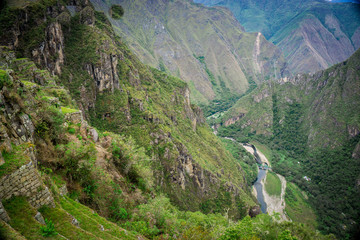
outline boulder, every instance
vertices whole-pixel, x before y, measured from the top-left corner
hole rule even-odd
[[[89,128],[89,133],[92,138],[94,142],[98,142],[99,138],[99,136],[96,130],[97,129],[92,128],[90,130]]]
[[[46,225],[46,223],[41,213],[39,212],[38,211],[34,217],[35,219],[36,220],[40,223],[44,225]]]

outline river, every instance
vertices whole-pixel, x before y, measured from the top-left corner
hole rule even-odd
[[[268,212],[267,211],[267,206],[264,195],[264,182],[263,180],[266,176],[267,172],[267,168],[263,168],[262,166],[269,166],[269,163],[265,156],[260,152],[258,151],[254,145],[245,143],[241,143],[240,145],[242,145],[245,149],[246,150],[254,156],[256,161],[261,167],[259,167],[258,172],[257,178],[254,184],[253,185],[256,191],[256,195],[257,199],[261,206],[261,211],[264,213]]]
[[[261,206],[262,213],[266,213],[273,214],[274,212],[280,214],[281,221],[292,221],[286,214],[285,209],[286,204],[285,203],[285,199],[286,181],[284,177],[278,174],[276,174],[279,178],[281,182],[281,196],[273,196],[268,194],[265,190],[265,183],[267,174],[267,170],[271,167],[270,163],[264,154],[260,151],[253,145],[248,143],[239,143],[243,148],[254,156],[256,161],[259,166],[257,178],[253,185],[253,193],[256,197]],[[224,138],[237,143],[237,140],[227,137]]]
[[[265,178],[267,170],[259,169],[257,179],[253,186],[255,186],[254,187],[256,191],[256,195],[257,199],[261,206],[261,209],[262,213],[266,213],[267,211],[267,205],[264,199],[263,190],[263,185],[261,181]]]
[[[261,210],[263,214],[267,212],[267,205],[264,196],[264,181],[261,181],[266,177],[267,171],[268,170],[261,168],[258,169],[258,173],[257,178],[253,185],[255,189],[256,193],[255,194],[257,199],[261,206]],[[243,148],[254,156],[257,163],[257,164],[262,165],[266,164],[265,165],[269,166],[269,163],[265,156],[260,152],[258,151],[254,145],[246,143],[239,143]],[[232,138],[226,137],[224,138],[232,141],[236,143],[236,140]]]

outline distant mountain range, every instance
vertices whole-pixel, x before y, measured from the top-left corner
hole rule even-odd
[[[152,1],[140,0],[133,1],[117,0],[104,1],[100,0],[91,0],[96,9],[109,15],[109,5],[116,4],[121,4],[126,12],[121,20],[110,19],[115,30],[143,62],[157,68],[170,73],[188,82],[191,90],[191,96],[195,103],[208,104],[210,100],[228,98],[235,94],[244,94],[251,84],[259,83],[265,80],[285,75],[289,72],[282,54],[278,48],[264,38],[262,34],[245,32],[243,28],[230,11],[224,8],[208,8],[189,0],[180,0],[168,1],[156,0]]]
[[[270,0],[265,2],[258,0],[246,0],[242,1],[230,0],[194,0],[195,2],[204,4],[210,6],[224,6],[231,10],[239,21],[248,32],[261,32],[268,39],[280,48],[288,61],[290,70],[295,73],[312,72],[326,68],[336,63],[346,60],[354,51],[360,47],[360,5],[352,3],[343,3],[329,4],[329,1],[311,0],[298,1],[296,0]],[[360,2],[358,1],[340,1],[343,2]]]

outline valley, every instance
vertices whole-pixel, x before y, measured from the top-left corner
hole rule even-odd
[[[360,52],[360,4],[327,2],[322,0],[288,1],[224,0],[7,0],[0,3],[0,239],[204,239],[208,240],[257,239],[304,240],[321,239],[357,239],[360,233]]]

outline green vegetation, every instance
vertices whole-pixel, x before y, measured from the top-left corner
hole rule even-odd
[[[314,211],[312,207],[310,205],[308,201],[308,197],[307,194],[294,184],[290,182],[287,182],[285,197],[286,206],[285,210],[287,214],[290,218],[295,220],[298,222],[306,224],[311,227],[315,229],[317,228],[316,216]]]
[[[12,84],[12,83],[8,74],[4,70],[0,69],[0,88],[3,88],[5,86],[11,86]]]
[[[105,239],[112,239],[110,238],[119,239],[131,239],[134,235],[131,233],[126,233],[124,230],[114,223],[111,222],[100,216],[91,209],[67,197],[60,199],[61,207],[77,219],[80,223],[80,227],[85,230],[93,233],[98,237]],[[101,231],[98,225],[102,225],[106,231]]]
[[[66,238],[71,239],[136,239],[145,237],[153,239],[175,238],[180,239],[232,239],[236,238],[269,239],[331,239],[331,236],[324,236],[303,225],[295,223],[279,223],[269,215],[260,215],[252,219],[247,216],[249,208],[256,204],[250,194],[249,183],[256,177],[256,166],[252,157],[230,141],[221,142],[206,124],[199,108],[189,102],[187,83],[156,69],[144,66],[108,28],[103,15],[95,13],[97,23],[92,27],[81,24],[81,14],[75,14],[70,23],[62,26],[64,34],[65,63],[59,78],[53,77],[46,71],[41,75],[46,80],[37,82],[38,91],[20,90],[21,81],[34,82],[30,76],[39,71],[34,63],[26,59],[19,59],[10,63],[2,59],[13,71],[14,86],[7,88],[8,93],[3,94],[6,104],[17,106],[12,117],[4,113],[2,123],[6,131],[11,132],[12,123],[26,115],[35,127],[33,135],[26,144],[35,150],[42,179],[55,198],[55,207],[44,206],[39,210],[48,222],[44,227],[34,220],[36,209],[32,208],[24,197],[15,197],[4,201],[4,205],[11,218],[10,225],[27,239],[45,239],[45,234],[54,239]],[[115,70],[119,78],[118,89],[114,79],[114,90],[107,85],[100,91],[90,69],[105,70],[110,65],[113,77]],[[285,116],[291,119],[279,129],[295,131],[302,118],[303,106],[285,105],[290,108]],[[19,167],[8,163],[24,164],[17,154],[18,149],[14,146],[13,151],[3,152],[7,174]],[[81,106],[89,122],[76,124],[65,121],[64,113],[76,111],[75,105]],[[41,38],[34,37],[34,41],[28,41],[31,34],[26,30],[19,38],[20,46],[18,54],[24,53],[30,56],[28,52]],[[205,70],[210,78],[225,92],[229,94],[227,83],[210,71]],[[290,155],[280,146],[273,156],[275,165]],[[42,2],[31,24],[44,17],[47,2]],[[100,136],[95,143],[90,133],[91,126],[95,126]],[[297,143],[298,139],[286,134],[279,134],[279,140],[291,139]],[[35,34],[42,33],[47,23],[37,26]],[[117,57],[118,63],[114,68],[112,60],[104,63],[109,57]],[[68,196],[61,196],[59,187],[68,189]],[[58,85],[61,81],[70,93]],[[246,135],[250,138],[255,135],[253,130]],[[291,148],[294,154],[300,149]],[[61,7],[62,2],[57,2],[57,7]],[[61,106],[66,112],[60,112]],[[354,180],[348,177],[344,181]],[[279,161],[276,154],[282,157]],[[70,94],[77,102],[73,102]],[[87,11],[92,11],[88,5]]]
[[[227,127],[222,126],[218,130],[218,135],[231,137],[239,141],[250,141],[256,145],[259,143],[271,149],[271,153],[264,152],[271,161],[273,171],[286,177],[287,181],[295,184],[309,196],[309,201],[304,201],[294,188],[287,191],[289,204],[287,211],[290,217],[313,224],[315,217],[311,212],[315,212],[318,224],[318,229],[326,233],[334,233],[340,238],[345,238],[354,234],[356,228],[352,221],[357,218],[357,209],[359,209],[359,199],[352,198],[359,194],[359,188],[353,187],[359,175],[358,161],[352,156],[359,141],[358,136],[349,134],[348,126],[359,126],[360,120],[356,113],[360,111],[357,103],[359,98],[358,85],[359,73],[358,68],[360,52],[356,52],[346,63],[336,65],[316,76],[302,75],[299,80],[299,84],[288,83],[284,84],[271,84],[271,95],[266,84],[261,85],[249,96],[244,96],[220,118],[219,122],[223,122],[232,117],[236,116],[240,113],[244,113],[243,117],[236,123]],[[299,215],[306,212],[309,218],[304,218]],[[322,85],[320,93],[318,87]],[[345,78],[345,73],[350,76]]]
[[[56,233],[54,225],[51,220],[45,219],[46,226],[41,226],[41,228],[40,228],[42,236],[46,237],[53,236],[57,235],[57,231]]]
[[[244,28],[249,32],[261,32],[270,41],[279,47],[287,60],[287,67],[291,72],[296,73],[315,72],[344,60],[349,57],[357,49],[352,46],[352,38],[360,25],[359,5],[352,3],[339,3],[333,4],[326,1],[304,0],[300,5],[297,1],[273,0],[269,0],[265,4],[257,0],[238,1],[234,0],[221,1],[205,0],[200,1],[211,6],[218,5],[229,8]],[[331,50],[333,45],[342,45],[341,51],[336,54]],[[320,53],[323,60],[320,60],[313,52],[305,51],[309,47]],[[313,36],[317,35],[320,38],[312,38],[308,39],[304,37],[304,34]],[[343,45],[342,39],[347,39],[348,44]],[[354,49],[350,52],[346,49]],[[329,25],[330,20],[333,24]],[[309,27],[304,28],[305,25]]]
[[[32,240],[43,239],[47,239],[43,237],[41,229],[42,225],[33,218],[36,214],[36,209],[32,208],[25,197],[15,197],[10,199],[3,202],[3,204],[11,220],[9,224],[17,231],[27,239]],[[55,236],[51,239],[63,239],[59,236]]]
[[[284,111],[284,115],[280,116],[278,102],[276,93],[272,96],[273,110],[273,138],[272,143],[274,146],[274,148],[281,149],[285,150],[289,155],[291,157],[301,158],[306,152],[307,144],[307,133],[303,128],[301,120],[304,114],[303,106],[300,104],[295,102],[295,98],[293,104],[288,104]],[[280,118],[284,118],[283,122]]]
[[[75,134],[76,130],[73,128],[69,128],[68,131],[70,134]]]
[[[26,239],[9,225],[3,221],[0,221],[0,239],[13,240],[26,240]]]
[[[124,10],[122,6],[120,5],[112,5],[110,9],[110,13],[112,18],[116,19],[120,19],[124,14]]]
[[[79,110],[69,108],[65,107],[61,107],[61,110],[63,114],[65,114],[79,112]]]
[[[242,171],[244,171],[245,176],[248,183],[250,187],[255,180],[256,180],[257,176],[258,168],[255,160],[253,156],[249,153],[241,146],[236,142],[226,139],[221,139],[224,144],[225,147],[233,156],[240,164]]]
[[[4,164],[0,166],[0,177],[1,177],[10,173],[16,170],[23,165],[29,162],[30,160],[29,156],[27,156],[24,152],[27,148],[32,147],[33,147],[32,144],[25,143],[25,144],[20,145],[16,146],[14,145],[12,146],[12,150],[9,152],[5,151],[2,151],[2,155],[5,162]]]
[[[281,193],[281,182],[278,176],[274,173],[270,171],[269,170],[266,177],[265,188],[266,192],[270,195],[272,195],[280,197]]]
[[[257,83],[270,78],[274,75],[274,68],[265,64],[261,74],[254,70],[253,62],[247,60],[252,58],[252,52],[256,35],[252,33],[245,32],[239,27],[232,14],[222,8],[208,8],[189,1],[176,1],[154,2],[148,3],[142,0],[121,2],[126,12],[120,21],[112,21],[115,32],[129,43],[129,48],[138,55],[143,62],[155,68],[166,70],[173,75],[180,77],[191,86],[191,97],[194,103],[206,106],[208,102],[215,100],[210,108],[205,111],[205,116],[209,116],[213,113],[229,108],[247,89],[252,89]],[[279,62],[276,72],[284,71],[278,66],[283,66],[284,61],[280,52],[271,44],[265,41],[262,46],[260,60],[265,62],[267,58]],[[107,11],[114,1],[104,1],[95,3],[97,10]],[[186,53],[189,57],[179,57],[167,55],[161,50],[165,45],[168,52],[169,51]],[[163,43],[158,45],[155,41],[160,30],[169,37],[163,39]],[[158,18],[158,22],[149,22],[148,19]],[[162,9],[155,12],[151,9]],[[224,105],[217,107],[217,103]],[[187,26],[186,29],[180,26]]]

